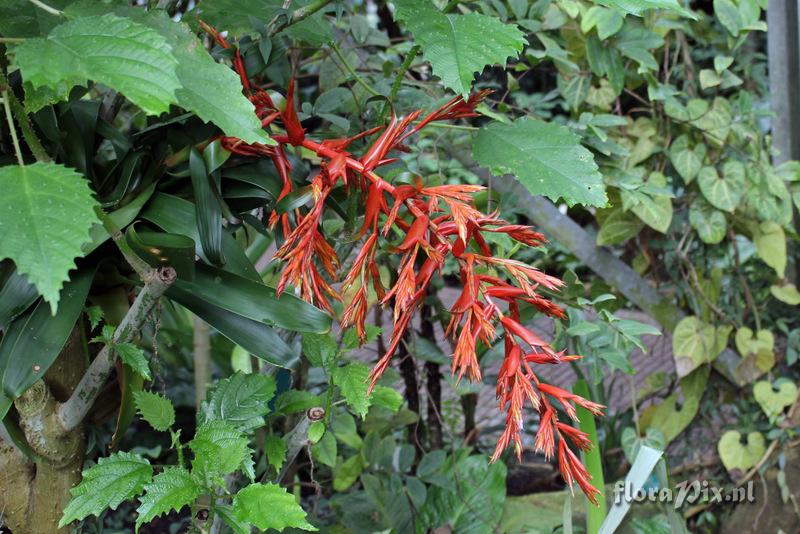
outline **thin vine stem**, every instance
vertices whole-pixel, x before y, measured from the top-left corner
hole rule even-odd
[[[341,50],[335,42],[331,42],[330,47],[348,72],[353,77],[356,82],[369,92],[372,96],[383,96],[371,86],[357,73],[353,67],[347,60],[342,53]]]
[[[21,151],[18,138],[11,111],[9,101],[8,91],[5,88],[0,94],[9,128],[16,157],[20,166],[24,166],[24,162]]]
[[[36,160],[40,162],[51,162],[50,158],[35,132],[22,103],[18,100],[13,92],[7,90],[3,100],[7,99],[13,116],[16,120],[22,134],[22,136]],[[0,87],[10,87],[4,72],[0,68]]]
[[[52,7],[45,3],[40,0],[29,0],[29,2],[43,10],[55,16],[63,16],[63,12],[57,9]]]
[[[269,24],[268,35],[272,36],[295,24],[300,22],[319,11],[329,4],[330,4],[332,0],[316,0],[316,1],[308,5],[294,11],[290,17],[282,24],[278,24],[279,17],[277,17]]]

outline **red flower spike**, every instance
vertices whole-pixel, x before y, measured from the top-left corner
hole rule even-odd
[[[425,186],[418,176],[414,184],[392,186],[374,171],[396,158],[390,152],[407,150],[406,140],[432,122],[474,117],[476,105],[489,93],[482,90],[465,100],[457,96],[419,121],[419,110],[401,119],[393,116],[386,127],[368,130],[351,137],[317,142],[307,137],[295,110],[295,79],[289,82],[286,109],[280,113],[267,93],[248,82],[241,57],[234,55],[233,66],[241,78],[259,119],[266,128],[279,116],[287,134],[272,136],[279,146],[243,143],[240,139],[222,137],[223,147],[244,157],[270,157],[284,184],[279,199],[293,190],[285,150],[286,145],[301,146],[321,158],[321,172],[312,182],[314,204],[309,210],[299,209],[292,214],[270,214],[271,227],[280,220],[286,240],[275,256],[285,263],[276,291],[281,292],[291,285],[301,298],[330,310],[330,299],[341,298],[330,283],[338,277],[340,266],[335,250],[322,235],[322,217],[329,194],[339,182],[360,188],[365,203],[365,219],[355,238],[366,238],[344,280],[342,290],[352,296],[341,317],[341,327],[354,327],[360,339],[365,340],[370,282],[384,305],[393,299],[395,320],[388,348],[370,372],[370,392],[391,361],[437,271],[441,271],[447,257],[457,257],[464,289],[452,309],[446,333],[454,339],[453,375],[479,381],[482,374],[475,353],[478,340],[490,346],[495,340],[497,322],[504,328],[505,357],[498,376],[496,394],[500,409],[505,411],[506,425],[491,459],[495,462],[509,445],[520,458],[523,450],[522,434],[524,405],[529,402],[540,417],[533,448],[549,457],[557,454],[563,478],[571,486],[575,482],[594,503],[598,492],[591,484],[589,474],[566,442],[584,451],[592,446],[586,434],[558,420],[557,405],[574,419],[578,405],[599,416],[604,407],[539,380],[532,367],[570,361],[580,357],[559,352],[520,323],[519,306],[524,302],[553,317],[564,317],[564,310],[537,292],[540,287],[558,291],[563,282],[517,260],[494,257],[485,232],[506,234],[512,240],[531,247],[546,243],[544,236],[527,226],[506,223],[494,214],[483,214],[474,207],[474,195],[484,188],[470,185]],[[402,252],[397,279],[389,291],[384,291],[375,258],[381,236],[387,236],[392,229],[406,235],[395,251]],[[354,141],[382,131],[360,158],[345,151]],[[231,47],[212,27],[202,26],[222,47]],[[501,311],[498,300],[508,305],[508,312]],[[505,275],[488,275],[487,270]]]
[[[287,134],[289,144],[296,146],[301,146],[305,138],[305,130],[301,125],[297,115],[294,103],[295,83],[295,79],[291,78],[288,86],[285,111],[282,114],[282,118]]]

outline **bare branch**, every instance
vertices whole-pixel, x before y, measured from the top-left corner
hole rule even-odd
[[[115,356],[110,346],[105,346],[93,361],[69,399],[57,408],[57,419],[64,433],[77,427],[93,404],[114,367]],[[157,302],[167,289],[175,280],[177,275],[172,267],[163,267],[158,269],[152,269],[143,276],[145,284],[133,304],[114,333],[113,344],[128,342],[137,334]]]

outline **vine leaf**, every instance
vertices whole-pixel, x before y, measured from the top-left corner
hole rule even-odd
[[[147,391],[139,391],[134,394],[135,403],[142,418],[146,420],[155,430],[162,431],[166,431],[175,423],[175,413],[174,408],[170,400],[156,393]]]
[[[733,212],[738,205],[744,190],[745,185],[743,176],[737,174],[720,176],[714,167],[706,166],[701,169],[698,175],[698,184],[702,193],[708,202],[715,207],[724,211]]]
[[[674,11],[685,17],[697,20],[697,16],[690,11],[682,7],[677,0],[598,0],[601,4],[616,8],[626,13],[642,17],[645,11],[653,9],[662,9]]]
[[[55,314],[59,299],[59,292],[68,277],[68,272],[75,267],[74,259],[82,255],[81,246],[89,240],[89,229],[98,221],[93,209],[96,203],[86,180],[74,170],[55,163],[36,163],[28,166],[10,166],[0,167],[0,189],[3,193],[3,200],[0,204],[0,258],[9,258],[15,262],[18,272],[25,275],[50,305],[51,311]]]
[[[758,460],[762,457],[766,449],[766,445],[764,435],[756,431],[748,433],[746,445],[741,442],[741,433],[732,429],[723,434],[718,443],[718,453],[723,464],[728,471],[736,469],[746,471],[755,465]]]
[[[289,527],[297,528],[309,531],[318,530],[306,520],[306,513],[296,501],[294,496],[290,494],[283,488],[277,485],[269,483],[265,484],[255,483],[244,488],[235,495],[233,501],[233,512],[241,520],[252,524],[261,530],[274,529],[279,531]]]
[[[511,124],[493,123],[481,129],[473,140],[473,156],[480,165],[486,167],[495,175],[511,174],[534,195],[544,195],[555,201],[562,197],[568,205],[582,204],[602,207],[608,203],[601,175],[590,151],[580,144],[580,138],[565,127],[522,117]]]
[[[503,23],[500,19],[476,13],[464,15],[451,14],[447,15],[439,11],[430,0],[401,0],[395,3],[396,8],[395,15],[397,19],[403,22],[421,47],[424,59],[431,63],[433,74],[440,77],[445,86],[464,96],[468,95],[476,72],[482,72],[487,65],[504,64],[508,57],[517,57],[526,43],[524,35],[516,26]]]
[[[185,506],[190,504],[200,495],[201,490],[188,471],[181,467],[169,467],[159,474],[155,476],[151,482],[145,486],[145,493],[140,499],[140,506],[136,509],[139,515],[136,521],[135,529],[137,533],[140,526],[156,517],[172,510],[179,511]]]
[[[224,475],[235,472],[242,464],[248,454],[248,440],[239,431],[220,420],[213,420],[199,427],[194,438],[189,445],[195,456],[192,464],[193,472],[205,475]]]
[[[367,394],[368,384],[369,369],[365,364],[355,363],[350,363],[343,367],[336,368],[333,373],[334,384],[339,388],[348,405],[358,414],[363,418],[366,414],[370,405],[370,400]]]
[[[90,80],[102,83],[120,92],[147,113],[156,115],[168,110],[176,91],[181,85],[176,72],[178,63],[165,39],[154,30],[129,19],[110,14],[99,16],[80,17],[55,27],[46,38],[29,39],[15,48],[16,60],[24,80],[36,87],[45,86],[57,91],[59,98],[65,99],[73,85],[84,85]]]
[[[59,529],[75,520],[81,520],[90,515],[100,516],[105,509],[115,510],[120,503],[133,498],[141,493],[146,483],[150,482],[153,476],[153,470],[148,460],[136,454],[125,452],[115,452],[108,457],[100,458],[97,465],[83,471],[82,480],[79,485],[71,489],[72,499],[66,507],[58,526]]]
[[[711,244],[716,244],[722,241],[726,234],[727,230],[727,221],[724,213],[716,209],[700,197],[690,204],[689,213],[689,221],[693,228],[697,231],[700,238],[704,243]]]
[[[205,422],[216,420],[223,420],[232,427],[241,432],[248,432],[264,425],[264,417],[270,410],[268,403],[274,396],[276,389],[275,377],[258,374],[246,374],[238,372],[230,377],[219,381],[209,394],[208,400],[203,403],[201,414],[201,419]]]

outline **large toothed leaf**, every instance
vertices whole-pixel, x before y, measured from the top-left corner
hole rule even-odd
[[[120,503],[133,498],[143,491],[144,485],[153,478],[153,470],[148,460],[138,455],[127,452],[117,452],[107,457],[99,459],[98,464],[84,471],[81,483],[70,491],[72,495],[72,499],[66,507],[59,523],[59,528],[75,520],[81,520],[90,515],[100,516],[103,511],[109,508],[115,510]]]
[[[194,454],[192,465],[194,474],[199,473],[203,476],[224,475],[232,473],[238,469],[248,454],[248,439],[240,432],[222,420],[212,420],[199,427],[194,438],[189,445]]]
[[[167,41],[153,29],[125,18],[107,14],[102,16],[80,17],[55,27],[46,38],[29,39],[15,48],[16,60],[24,80],[36,87],[45,86],[57,91],[60,98],[65,98],[73,86],[86,84],[88,80],[99,82],[117,90],[146,112],[152,114],[164,113],[175,100],[175,92],[181,85],[176,72],[178,63]]]
[[[521,51],[526,42],[524,35],[515,25],[503,23],[500,19],[476,13],[471,13],[466,15],[454,14],[445,15],[429,0],[399,0],[394,3],[396,8],[395,15],[412,32],[417,43],[421,46],[424,59],[430,62],[435,75],[441,78],[444,85],[462,95],[468,95],[476,72],[480,74],[487,65],[505,64],[508,57],[516,57]]]
[[[141,525],[164,513],[168,513],[172,510],[180,511],[184,506],[191,505],[201,492],[200,488],[186,469],[179,467],[170,467],[153,478],[152,482],[145,486],[145,493],[140,499],[140,505],[137,510],[139,515],[136,521],[136,533]]]
[[[239,138],[248,143],[275,144],[263,130],[260,121],[256,116],[253,104],[243,94],[241,81],[234,71],[228,67],[215,61],[185,23],[176,22],[172,20],[162,11],[146,13],[139,9],[131,8],[130,13],[138,15],[136,20],[158,31],[172,47],[174,55],[178,61],[177,76],[182,86],[176,90],[176,96],[178,105],[192,112],[205,121],[212,122],[227,135]]]
[[[241,432],[249,432],[265,424],[264,416],[269,412],[269,402],[274,396],[276,389],[275,377],[266,375],[237,373],[230,377],[219,381],[209,393],[208,400],[204,402],[198,418],[202,421],[222,420]]]
[[[596,206],[605,206],[607,202],[602,177],[590,151],[581,145],[579,137],[564,127],[527,118],[521,118],[512,123],[493,123],[481,129],[473,140],[473,155],[476,161],[496,175],[511,174],[534,195],[544,195],[555,201],[562,197],[568,205],[582,204]]]
[[[233,511],[237,518],[252,524],[261,530],[274,529],[281,531],[285,528],[290,527],[312,531],[318,530],[306,520],[306,513],[296,501],[294,496],[281,487],[270,483],[264,484],[256,483],[248,486],[238,492],[233,498]]]
[[[9,258],[14,261],[20,274],[26,275],[29,281],[34,284],[55,313],[62,285],[68,278],[68,271],[75,267],[75,258],[82,255],[81,246],[89,240],[89,229],[98,220],[92,208],[96,202],[86,180],[72,169],[53,163],[37,163],[26,166],[12,166],[0,167],[0,189],[2,196],[0,207],[0,259]]]

